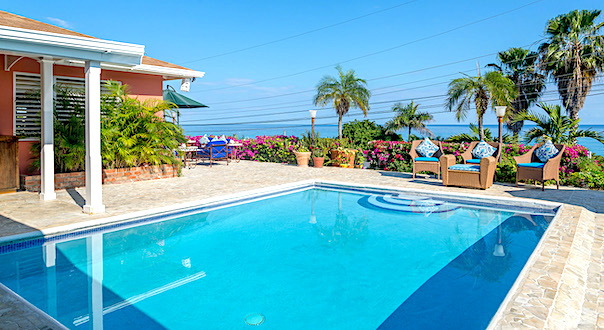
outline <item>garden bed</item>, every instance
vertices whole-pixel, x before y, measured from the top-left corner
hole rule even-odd
[[[141,181],[169,178],[178,176],[179,170],[179,166],[175,165],[159,165],[157,166],[146,166],[116,169],[104,169],[102,177],[104,184],[117,184]],[[59,173],[55,174],[55,189],[67,189],[85,186],[85,172],[72,172],[70,173]],[[41,189],[41,175],[20,175],[20,189],[32,192],[39,192]]]

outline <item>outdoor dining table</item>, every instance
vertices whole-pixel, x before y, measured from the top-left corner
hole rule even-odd
[[[178,150],[184,153],[183,162],[183,164],[185,167],[190,169],[195,167],[197,164],[197,155],[198,147],[196,146],[181,146]]]
[[[229,154],[231,158],[231,160],[235,160],[237,162],[241,161],[240,160],[238,156],[240,150],[239,149],[242,145],[242,143],[236,142],[232,142],[227,144],[227,149],[229,150]]]

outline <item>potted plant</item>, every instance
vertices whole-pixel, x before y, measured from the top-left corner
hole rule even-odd
[[[324,152],[321,148],[317,147],[314,147],[312,153],[313,166],[316,168],[321,168],[323,167],[324,159]]]
[[[330,150],[333,167],[334,166],[354,168],[355,157],[357,150],[353,149],[349,149],[340,147]]]
[[[306,147],[302,146],[300,146],[297,151],[294,151],[295,157],[296,155],[297,166],[302,167],[308,167],[308,164],[311,156],[311,152]]]

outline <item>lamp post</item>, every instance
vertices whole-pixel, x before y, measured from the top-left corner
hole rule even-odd
[[[310,116],[311,116],[312,128],[312,139],[314,145],[315,131],[315,121],[317,110],[309,110]]]
[[[496,114],[498,118],[499,130],[499,138],[498,140],[499,146],[502,150],[503,148],[502,134],[503,126],[503,118],[505,115],[507,107],[505,106],[495,106]],[[499,159],[496,161],[500,162],[501,160],[501,154],[503,153],[500,153]]]

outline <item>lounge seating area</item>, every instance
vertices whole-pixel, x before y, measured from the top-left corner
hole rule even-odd
[[[495,142],[473,141],[461,155],[462,163],[458,163],[455,155],[446,155],[443,150],[441,142],[437,141],[433,142],[426,138],[422,140],[416,140],[412,142],[409,153],[413,163],[413,179],[420,172],[430,172],[435,174],[439,180],[442,176],[442,183],[446,186],[455,186],[480,189],[487,189],[493,185],[497,165],[502,153],[502,146]],[[534,180],[542,183],[542,191],[546,180],[555,180],[559,189],[559,175],[561,158],[565,148],[563,144],[554,144],[548,141],[534,146],[525,154],[514,158],[517,164],[516,185],[522,180]]]

